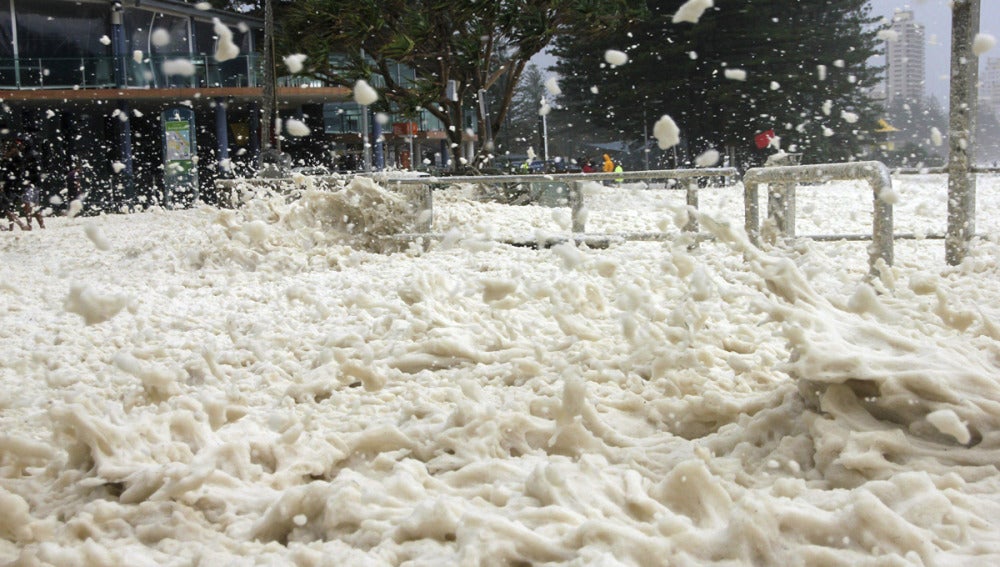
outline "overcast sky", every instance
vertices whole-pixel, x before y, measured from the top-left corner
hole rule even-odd
[[[927,93],[936,95],[943,104],[947,107],[949,87],[948,74],[950,63],[951,11],[948,0],[870,0],[874,15],[890,18],[896,9],[912,8],[916,22],[925,25],[928,44],[926,48],[926,63]],[[981,0],[981,32],[990,34],[1000,38],[1000,0]],[[1000,45],[981,57],[981,66],[985,66],[985,60],[989,57],[1000,57]]]

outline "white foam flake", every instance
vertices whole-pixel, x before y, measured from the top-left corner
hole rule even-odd
[[[680,142],[680,130],[673,118],[668,115],[664,115],[654,124],[653,131],[653,136],[657,139],[658,145],[660,149],[667,149],[676,145]]]
[[[698,23],[706,10],[714,6],[713,0],[687,0],[684,4],[680,6],[676,13],[672,16],[672,23],[688,22],[689,23]]]
[[[932,142],[935,146],[939,147],[943,145],[943,136],[941,131],[936,127],[932,127],[931,130],[930,138]]]
[[[365,80],[361,79],[356,82],[353,89],[354,99],[358,104],[365,105],[370,105],[375,103],[378,99],[378,94],[376,90],[368,84]]]
[[[163,73],[169,76],[183,76],[188,77],[192,76],[196,73],[196,69],[194,63],[188,59],[180,58],[163,61],[162,66]]]
[[[899,37],[899,32],[894,30],[887,29],[883,29],[878,31],[876,35],[877,39],[888,42],[894,42],[898,41]]]
[[[695,165],[698,167],[713,167],[719,163],[720,159],[720,153],[714,149],[709,149],[698,156],[695,160]]]
[[[302,137],[309,136],[311,132],[310,128],[301,120],[293,118],[290,118],[285,121],[285,128],[290,135],[297,137]]]
[[[739,81],[746,81],[747,77],[747,71],[740,69],[734,69],[728,68],[724,70],[724,75],[726,79]]]
[[[625,52],[613,49],[605,50],[604,58],[605,62],[614,66],[620,66],[624,65],[628,62],[629,58]]]
[[[111,45],[112,41],[107,35],[103,35],[99,40],[102,44],[106,46]]]
[[[553,96],[559,96],[562,92],[556,77],[549,77],[545,82],[545,88],[548,93]]]
[[[304,62],[308,57],[304,54],[291,54],[283,57],[283,60],[289,72],[295,74],[301,72],[304,66]]]
[[[157,28],[152,31],[150,40],[153,45],[157,47],[164,47],[170,44],[171,40],[170,32],[163,28]]]
[[[973,53],[977,56],[981,56],[992,50],[995,46],[997,41],[995,36],[987,33],[977,33],[973,40],[972,49]]]
[[[214,56],[217,61],[222,62],[228,61],[237,58],[240,53],[240,48],[233,42],[233,34],[231,30],[217,18],[213,18],[213,29],[217,38]]]

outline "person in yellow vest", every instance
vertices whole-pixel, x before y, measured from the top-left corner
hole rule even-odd
[[[619,163],[614,165],[614,172],[619,173],[620,173],[624,171],[622,165]],[[622,178],[618,178],[614,180],[618,183],[621,183],[625,180]]]

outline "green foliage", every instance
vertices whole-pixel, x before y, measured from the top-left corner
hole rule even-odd
[[[663,114],[670,114],[681,127],[686,151],[693,157],[705,149],[732,146],[748,158],[762,159],[753,146],[753,134],[773,128],[781,138],[783,149],[803,153],[804,162],[851,159],[871,144],[868,133],[878,117],[878,109],[866,92],[876,84],[878,70],[867,63],[879,50],[876,22],[866,0],[743,0],[739,2],[717,2],[717,7],[706,11],[698,24],[670,22],[683,0],[647,0],[649,17],[622,30],[583,40],[575,34],[562,35],[557,39],[558,70],[563,76],[564,106],[586,116],[586,129],[604,131],[608,139],[642,140],[644,130]],[[631,60],[621,68],[603,64],[603,52],[610,47],[628,52]],[[727,68],[746,71],[746,81],[725,78]],[[853,124],[843,118],[844,111],[859,117]],[[826,66],[826,80],[818,79],[818,66]]]
[[[538,140],[540,135],[539,112],[541,99],[547,95],[544,84],[545,78],[540,69],[534,65],[529,65],[521,76],[519,85],[515,92],[509,111],[509,126],[504,133],[507,144],[507,149],[514,153],[519,154],[525,153],[528,147],[532,146],[537,150],[539,146]]]
[[[528,60],[548,45],[556,33],[569,27],[589,35],[593,29],[621,21],[618,15],[632,13],[638,0],[320,0],[295,0],[283,19],[279,53],[301,52],[308,55],[309,74],[333,84],[351,86],[359,79],[370,80],[379,75],[383,100],[404,111],[423,107],[445,123],[453,145],[461,141],[462,108],[475,106],[473,96],[481,89],[488,90],[493,110],[489,126],[480,121],[480,139],[488,126],[494,134],[503,122],[515,87]],[[389,68],[398,62],[415,70],[418,81],[395,81]],[[460,104],[445,98],[445,86],[450,79],[458,82]],[[343,57],[330,58],[330,53],[341,53]]]
[[[881,158],[890,167],[944,166],[948,145],[936,146],[931,140],[933,128],[937,128],[940,133],[948,133],[948,119],[938,100],[932,96],[926,99],[908,101],[897,98],[885,108],[885,117],[888,123],[898,130],[887,136],[896,149],[885,153]]]

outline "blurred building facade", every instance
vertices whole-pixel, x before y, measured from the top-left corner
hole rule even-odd
[[[259,165],[262,147],[266,145],[262,128],[264,21],[245,14],[209,9],[179,0],[1,0],[0,13],[0,144],[12,143],[15,137],[29,138],[42,154],[42,195],[56,213],[67,205],[63,200],[70,184],[81,186],[87,212],[114,211],[160,205],[183,206],[198,199],[213,203],[215,178],[253,175]],[[362,168],[363,141],[360,114],[367,111],[352,101],[352,91],[283,72],[279,57],[275,93],[278,118],[303,120],[312,133],[300,138],[282,129],[280,147],[293,159],[293,165]],[[387,116],[382,122],[369,115],[370,140],[375,149],[376,166],[446,165],[453,153],[441,123],[425,112],[416,117]],[[215,57],[220,43],[220,24],[228,30],[239,53],[234,56]],[[397,74],[413,73],[400,65]],[[181,192],[177,178],[188,182]]]
[[[886,100],[889,105],[898,102],[920,101],[924,98],[926,81],[925,58],[925,27],[914,20],[914,13],[910,10],[899,10],[894,15],[890,28],[891,35],[886,42]]]

